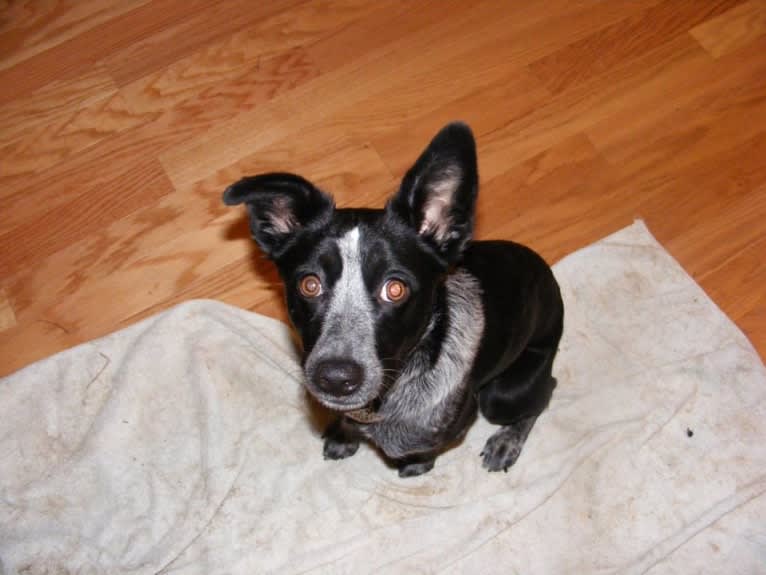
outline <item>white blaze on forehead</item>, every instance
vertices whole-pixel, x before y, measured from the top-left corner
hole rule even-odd
[[[364,365],[377,361],[375,341],[375,328],[369,294],[364,282],[362,269],[361,230],[356,226],[339,239],[337,243],[342,263],[341,275],[331,289],[331,298],[323,324],[322,332],[313,352],[320,357],[343,357],[355,360]]]
[[[354,227],[338,240],[338,247],[342,258],[343,266],[341,281],[345,277],[347,282],[352,276],[361,275],[360,231],[358,227]]]
[[[362,259],[360,241],[360,229],[356,226],[337,241],[342,261],[342,270],[341,275],[333,289],[333,295],[330,306],[330,314],[336,313],[344,318],[346,323],[350,323],[354,320],[366,321],[372,330],[372,315],[366,287],[364,281],[362,269]]]
[[[359,227],[355,227],[344,235],[338,242],[342,263],[342,270],[341,275],[333,289],[333,296],[330,307],[330,312],[336,311],[342,315],[346,315],[351,309],[370,310],[366,288],[363,277]]]

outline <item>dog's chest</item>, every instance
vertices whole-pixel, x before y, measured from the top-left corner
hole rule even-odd
[[[363,434],[385,452],[387,456],[395,459],[404,457],[411,454],[435,450],[457,432],[454,428],[454,423],[462,405],[462,395],[456,391],[454,395],[429,411],[411,410],[405,413],[395,413],[385,415],[383,420],[363,426]]]
[[[470,385],[469,378],[484,330],[484,318],[478,281],[466,272],[458,271],[447,280],[448,325],[437,360],[432,365],[421,358],[415,358],[404,371],[388,395],[381,409],[382,420],[365,426],[364,433],[389,456],[395,458],[414,453],[436,449],[464,430],[454,428],[464,415],[466,402],[470,400]]]

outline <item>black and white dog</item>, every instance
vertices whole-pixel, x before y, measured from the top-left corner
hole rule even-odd
[[[563,325],[563,306],[559,289],[549,266],[529,248],[506,241],[471,241],[478,182],[475,142],[469,127],[456,122],[441,129],[404,178],[399,189],[383,209],[336,209],[332,198],[298,175],[271,173],[241,179],[224,191],[226,205],[247,204],[252,235],[264,253],[274,261],[285,284],[289,315],[302,340],[305,386],[320,403],[341,415],[325,432],[324,457],[334,460],[353,456],[363,438],[377,445],[405,478],[432,470],[436,457],[464,435],[479,410],[488,421],[501,427],[488,439],[482,453],[484,467],[491,471],[506,470],[515,462],[536,419],[547,406],[556,384],[551,372]]]

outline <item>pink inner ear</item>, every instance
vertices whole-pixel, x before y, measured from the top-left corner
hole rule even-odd
[[[438,243],[445,239],[450,226],[449,209],[449,203],[439,199],[433,199],[428,202],[424,209],[424,217],[419,232],[420,235],[431,235]]]
[[[442,242],[448,239],[448,234],[452,223],[449,213],[454,200],[455,194],[460,184],[462,173],[458,166],[450,166],[433,181],[426,184],[427,198],[423,210],[423,220],[419,231],[419,235],[430,235],[438,242]]]
[[[295,218],[290,207],[290,201],[286,198],[276,198],[273,202],[272,206],[268,213],[268,218],[274,231],[285,234],[291,232],[298,227],[298,222]]]

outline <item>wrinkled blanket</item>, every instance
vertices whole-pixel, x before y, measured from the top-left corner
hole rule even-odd
[[[565,258],[554,267],[566,301],[566,329],[554,370],[559,383],[550,407],[538,421],[517,464],[506,474],[483,471],[478,453],[493,428],[480,418],[461,445],[439,458],[432,473],[403,480],[368,446],[344,461],[323,461],[321,443],[323,417],[306,397],[288,328],[273,320],[213,301],[190,301],[126,329],[43,360],[0,381],[0,573],[190,573],[478,573],[487,574],[766,573],[766,369],[745,337],[639,223]]]

